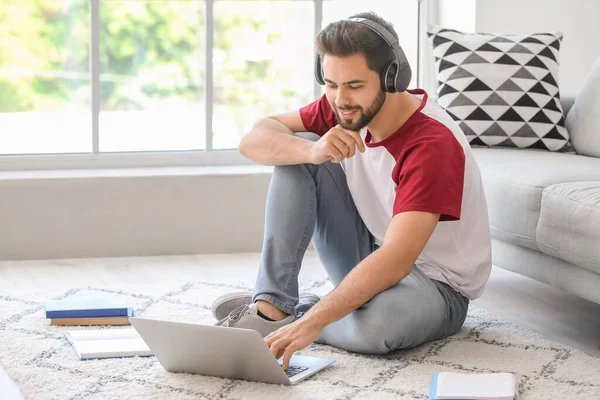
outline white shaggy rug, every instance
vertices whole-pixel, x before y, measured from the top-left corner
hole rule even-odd
[[[363,399],[427,399],[431,374],[442,371],[511,372],[519,375],[521,399],[600,399],[600,360],[573,349],[544,339],[511,323],[499,319],[472,305],[464,328],[456,336],[406,351],[402,351],[382,357],[367,357],[325,346],[313,345],[299,353],[337,358],[337,363],[296,386],[289,387],[184,374],[167,373],[153,357],[79,361],[62,334],[73,327],[53,327],[44,317],[43,304],[45,300],[80,296],[93,297],[109,295],[130,300],[136,305],[136,315],[210,324],[214,323],[209,306],[215,297],[233,290],[250,289],[254,281],[246,280],[234,285],[204,281],[173,285],[136,285],[132,282],[91,287],[74,287],[70,290],[58,289],[42,292],[26,292],[8,295],[0,293],[0,363],[19,387],[25,399],[158,399]],[[322,294],[331,290],[330,283],[321,276],[316,280],[304,281],[303,289]]]

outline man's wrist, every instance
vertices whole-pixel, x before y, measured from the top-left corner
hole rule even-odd
[[[313,151],[315,144],[315,142],[309,141],[307,139],[307,145],[305,149],[305,157],[307,161],[307,163],[311,164],[315,164],[314,160]]]
[[[305,314],[303,318],[304,318],[311,323],[319,326],[322,328],[330,323],[327,318],[325,314],[320,308],[317,304],[310,310]]]

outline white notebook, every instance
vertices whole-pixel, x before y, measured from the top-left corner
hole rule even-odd
[[[517,377],[511,373],[458,373],[442,372],[437,375],[437,386],[432,398],[436,400],[468,399],[473,400],[512,400],[517,398],[518,394],[518,384]]]
[[[71,343],[75,352],[80,359],[123,357],[146,356],[154,355],[134,328],[125,328],[123,329],[93,329],[75,330],[65,331],[65,338]]]

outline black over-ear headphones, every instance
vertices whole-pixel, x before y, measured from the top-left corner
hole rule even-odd
[[[404,52],[400,46],[398,40],[382,25],[374,21],[364,18],[348,18],[346,21],[356,22],[368,27],[384,39],[394,52],[395,58],[390,63],[385,65],[380,74],[381,87],[383,91],[392,93],[406,91],[411,80],[412,74],[411,69]],[[315,77],[317,82],[321,85],[325,84],[321,62],[321,57],[317,53],[315,64]]]

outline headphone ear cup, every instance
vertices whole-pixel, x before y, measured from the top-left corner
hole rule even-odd
[[[406,63],[401,66],[403,67],[398,70],[397,75],[395,82],[396,89],[399,91],[406,91],[410,83],[412,76],[412,71],[408,63]]]
[[[398,91],[396,87],[396,77],[398,69],[398,64],[395,60],[391,62],[383,69],[381,79],[382,85],[382,89],[386,92],[393,93]]]
[[[315,58],[315,69],[314,73],[316,81],[321,85],[324,85],[325,83],[322,70],[321,59],[318,53]]]

